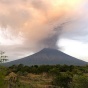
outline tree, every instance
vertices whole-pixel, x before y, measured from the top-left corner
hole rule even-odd
[[[57,75],[53,81],[53,84],[61,88],[70,88],[69,85],[72,79],[72,77],[66,73],[59,73],[61,74]]]
[[[5,52],[1,51],[0,52],[0,63],[4,63],[4,62],[8,61],[7,56],[6,57]]]
[[[72,82],[70,88],[88,88],[88,77],[84,75],[75,75],[72,80]]]

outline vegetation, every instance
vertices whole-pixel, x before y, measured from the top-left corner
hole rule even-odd
[[[25,66],[21,64],[17,65],[13,65],[9,67],[6,67],[0,66],[0,87],[3,88],[88,88],[88,68],[87,64],[86,66],[77,66],[69,65],[71,66],[65,65],[42,65],[40,66],[36,65],[32,66],[28,67],[30,66]]]
[[[8,61],[7,56],[6,57],[5,52],[1,51],[0,52],[0,63],[4,63],[4,62]]]

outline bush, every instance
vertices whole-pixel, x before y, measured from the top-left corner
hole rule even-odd
[[[70,87],[73,88],[88,88],[88,77],[83,75],[75,75],[73,78],[72,82]]]

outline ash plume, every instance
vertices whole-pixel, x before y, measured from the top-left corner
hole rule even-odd
[[[23,51],[25,50],[35,52],[43,48],[57,48],[57,42],[60,37],[60,35],[64,33],[69,31],[73,31],[74,29],[71,30],[70,26],[68,25],[74,24],[76,19],[80,18],[81,16],[82,15],[78,12],[82,3],[83,0],[7,0],[0,0],[0,30],[4,32],[4,37],[6,37],[8,39],[13,40],[18,39],[18,42],[22,41],[21,42],[21,44],[17,44],[13,46],[16,47],[13,49],[10,45],[11,49],[10,51],[14,50],[15,51],[20,50],[18,51]],[[70,20],[73,22],[70,22]],[[8,49],[5,50],[8,51]],[[5,32],[8,31],[7,33]],[[2,47],[4,47],[3,45]],[[68,23],[65,22],[68,22]]]

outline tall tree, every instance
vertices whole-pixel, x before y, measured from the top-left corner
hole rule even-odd
[[[5,55],[5,52],[1,51],[0,52],[0,63],[3,63],[9,60],[6,58],[9,57]]]

